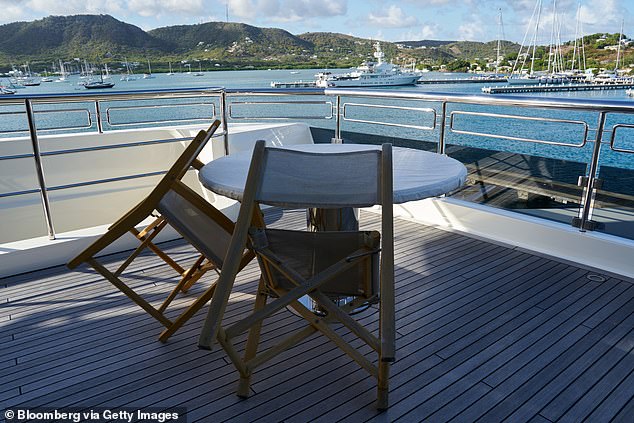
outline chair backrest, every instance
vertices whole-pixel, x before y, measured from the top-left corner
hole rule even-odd
[[[381,204],[381,149],[335,153],[317,153],[275,148],[266,148],[263,153],[262,166],[256,198],[257,202],[284,207],[317,207],[321,208],[364,207]]]
[[[179,182],[195,161],[201,151],[220,125],[220,121],[215,120],[207,131],[201,130],[187,146],[171,167],[155,187],[144,199],[117,221],[111,225],[106,233],[95,241],[73,259],[68,262],[67,265],[71,270],[81,263],[89,259],[133,228],[149,216],[158,206],[161,200],[173,186],[175,182]]]
[[[212,124],[206,131],[201,130],[196,136],[188,145],[171,167],[156,186],[147,198],[151,198],[157,201],[167,192],[174,181],[182,179],[207,143],[220,125],[220,121],[216,120]]]
[[[165,194],[158,203],[157,209],[170,225],[180,233],[186,240],[215,264],[218,268],[222,268],[224,259],[229,246],[233,229],[233,222],[222,213],[211,207],[196,193],[184,185],[179,184]]]

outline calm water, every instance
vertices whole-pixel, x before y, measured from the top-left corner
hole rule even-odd
[[[271,81],[289,82],[314,80],[314,75],[323,70],[310,69],[306,70],[269,70],[205,72],[203,76],[181,73],[170,76],[156,73],[152,79],[143,79],[141,74],[135,75],[137,79],[132,81],[121,81],[118,75],[112,75],[110,81],[115,83],[115,88],[103,90],[87,90],[78,83],[82,80],[77,76],[70,76],[67,82],[52,82],[18,90],[19,94],[98,92],[128,91],[163,88],[194,88],[218,86],[230,88],[270,88]],[[478,118],[467,115],[458,115],[454,121],[457,128],[491,134],[512,134],[517,137],[530,138],[575,144],[583,137],[583,127],[573,124],[555,125],[537,121],[525,121]],[[592,145],[581,148],[561,147],[525,142],[511,141],[448,133],[448,143],[585,162],[590,158]],[[432,126],[434,116],[430,112],[377,109],[350,106],[345,113],[350,119],[405,123],[411,125]],[[591,128],[588,138],[594,138],[592,127],[596,127],[597,114],[486,107],[465,105],[461,106],[450,106],[449,111],[459,111],[492,112],[589,121]],[[378,135],[387,135],[416,140],[435,142],[438,138],[438,130],[422,130],[390,127],[343,121],[343,129]],[[265,118],[281,114],[285,116],[328,116],[331,106],[316,104],[296,107],[290,113],[288,107],[262,106],[250,109],[246,106],[234,107],[234,115],[255,116]],[[481,94],[481,87],[493,85],[487,81],[482,83],[422,85],[388,89],[471,94]],[[533,93],[534,97],[581,98],[633,101],[623,90],[552,93]],[[619,154],[606,150],[601,164],[634,169],[634,154]],[[154,112],[178,116],[191,112],[196,117],[208,117],[209,107],[189,106],[181,109],[162,109]],[[623,129],[617,140],[622,148],[634,149],[634,130]],[[383,104],[417,107],[433,107],[437,109],[437,104],[424,104],[413,102],[381,100]],[[423,77],[427,79],[469,78],[469,74],[445,74],[430,72]],[[135,115],[141,121],[154,119],[159,117],[143,118],[152,111],[121,109],[120,114]],[[304,119],[314,126],[332,129],[334,125],[333,119]],[[0,122],[0,130],[12,126],[25,128],[22,117],[11,123],[9,117]],[[69,126],[73,126],[72,120],[85,119],[83,114],[76,112],[63,117]],[[626,116],[619,118],[619,122],[634,123],[634,117]],[[48,117],[40,116],[41,128],[46,127]],[[112,110],[112,119],[117,120],[117,110]],[[128,102],[125,106],[134,106],[139,103]],[[376,103],[365,98],[362,103]],[[612,125],[616,122],[608,122],[608,128]],[[323,96],[315,100],[326,100]],[[300,100],[314,100],[304,97]],[[59,113],[53,117],[60,119]]]

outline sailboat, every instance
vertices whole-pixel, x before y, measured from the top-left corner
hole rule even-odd
[[[111,79],[111,77],[109,73],[109,68],[108,70],[107,62],[104,66],[105,73],[106,74],[102,75],[102,79],[106,80],[107,79]]]
[[[166,74],[169,76],[175,75],[174,74],[172,70],[172,65],[170,61],[169,63],[169,73]]]
[[[67,79],[67,74],[65,70],[64,65],[61,59],[59,60],[60,70],[60,77],[54,82],[69,82]]]
[[[127,58],[124,58],[125,62],[126,69],[126,73],[124,74],[122,74],[121,81],[131,81],[136,80],[136,77],[134,77],[130,66],[127,60]]]
[[[151,72],[151,67],[149,59],[147,60],[148,64],[148,72],[143,74],[143,79],[153,79],[154,77]]]
[[[194,74],[194,76],[204,76],[204,75],[203,71],[202,73],[201,62],[199,62],[199,71]]]
[[[92,81],[88,82],[83,86],[87,89],[99,89],[110,88],[114,87],[115,84],[112,82],[108,82],[104,81],[103,76],[103,71],[101,71],[100,76],[100,80],[98,81]]]
[[[48,76],[48,73],[46,69],[44,71],[44,76],[40,81],[44,83],[53,82],[53,79]]]

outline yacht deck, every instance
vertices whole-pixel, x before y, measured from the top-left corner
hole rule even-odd
[[[374,408],[375,381],[323,337],[315,335],[254,372],[252,397],[244,401],[235,396],[238,374],[222,350],[204,351],[195,348],[204,312],[199,313],[164,345],[156,340],[162,327],[100,276],[85,266],[73,272],[61,267],[0,279],[2,296],[0,310],[0,408],[138,408],[159,407],[163,409],[187,408],[187,421],[284,421],[288,422],[377,421],[487,422],[630,421],[634,410],[634,282],[530,253],[398,219],[396,225],[397,360],[392,367],[389,411],[378,414]],[[174,272],[153,256],[146,253],[127,274],[129,281],[149,298],[161,299],[176,281]],[[250,309],[259,273],[254,262],[240,274],[225,319],[231,319]],[[263,336],[289,331],[301,324],[300,319],[285,309],[264,324]],[[303,212],[271,210],[266,217],[277,225],[303,227]],[[183,262],[194,261],[194,251],[180,240],[164,245]],[[377,325],[377,311],[370,308],[359,317],[373,327]],[[380,220],[372,213],[363,213],[362,226],[377,227]],[[124,259],[124,253],[110,256],[111,265]]]

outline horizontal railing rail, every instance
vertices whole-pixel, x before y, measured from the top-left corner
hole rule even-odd
[[[610,140],[609,144],[611,149],[616,152],[630,154],[634,154],[634,149],[629,149],[617,147],[615,146],[616,140],[616,133],[619,128],[623,128],[634,129],[634,124],[615,124],[612,128]]]
[[[342,110],[342,120],[352,122],[367,124],[374,124],[378,125],[413,129],[422,130],[434,130],[436,127],[437,114],[435,109],[431,108],[422,108],[398,106],[355,103],[343,103]],[[347,112],[349,109],[354,107],[367,108],[371,108],[379,110],[402,111],[412,111],[416,112],[429,113],[432,115],[431,119],[431,126],[414,125],[382,121],[376,121],[361,119],[357,119],[347,116]]]
[[[215,119],[217,115],[216,107],[214,103],[187,103],[183,104],[149,105],[121,106],[106,108],[106,121],[110,127],[114,127],[135,126],[140,124],[165,123],[195,122],[206,121],[210,119]],[[169,109],[179,108],[181,111],[185,108],[201,107],[202,106],[210,106],[211,112],[210,117],[202,118],[195,118],[189,117],[164,119],[158,120],[149,120],[135,121],[123,123],[119,123],[113,122],[112,115],[113,113],[123,111],[135,111],[146,110]]]
[[[455,111],[450,113],[450,119],[449,128],[451,132],[458,134],[463,134],[481,137],[502,139],[515,141],[528,142],[542,144],[580,148],[585,146],[587,142],[587,136],[590,128],[586,122],[575,120],[558,119],[539,117],[523,116],[503,114],[476,112]],[[455,128],[455,116],[462,116],[490,117],[498,119],[525,121],[556,123],[579,125],[583,126],[583,135],[579,143],[566,143],[535,138],[528,138],[473,131],[460,130]]]

